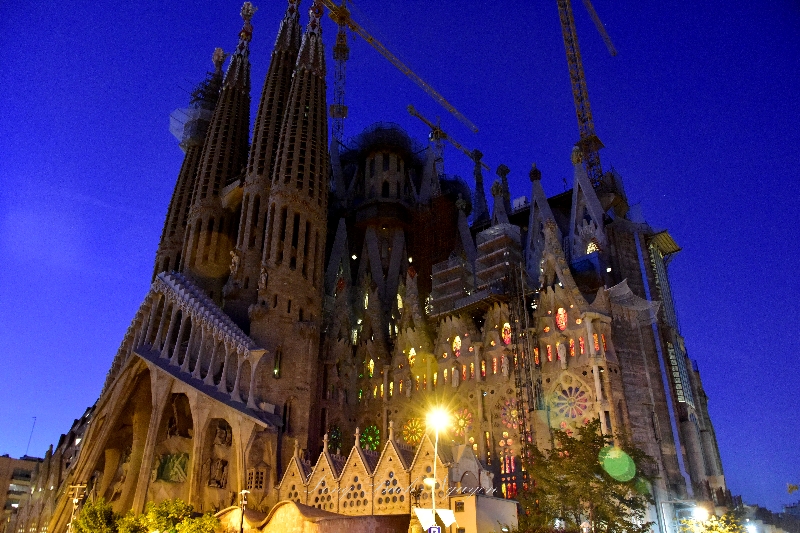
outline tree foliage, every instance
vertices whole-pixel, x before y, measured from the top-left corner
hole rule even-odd
[[[101,498],[93,502],[90,502],[84,505],[76,519],[72,523],[72,530],[76,533],[117,533],[117,523],[119,519],[119,515],[113,511],[112,505]]]
[[[519,530],[526,532],[551,531],[555,528],[570,531],[580,531],[582,522],[588,521],[594,533],[647,533],[653,523],[645,520],[649,506],[653,501],[649,493],[649,479],[640,469],[652,461],[646,454],[621,438],[614,440],[600,432],[600,422],[596,420],[577,430],[574,434],[559,430],[553,430],[555,448],[544,452],[532,447],[532,455],[526,466],[528,480],[518,496],[522,509],[519,518]],[[636,468],[629,476],[611,476],[601,461],[613,443],[617,446],[613,450],[622,450],[629,456]]]
[[[141,514],[130,512],[123,516],[114,512],[110,504],[101,499],[94,502],[89,502],[84,505],[78,517],[73,523],[75,533],[149,533],[155,531],[162,533],[213,533],[219,525],[219,520],[210,513],[199,516],[195,516],[193,507],[179,499],[167,500],[157,503],[148,503],[145,512]]]
[[[680,533],[746,533],[746,529],[742,523],[740,515],[735,512],[729,512],[719,517],[713,515],[704,521],[692,519],[685,519],[680,521]]]

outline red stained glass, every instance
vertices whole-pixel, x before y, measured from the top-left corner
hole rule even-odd
[[[486,375],[486,362],[482,360],[481,363],[481,373],[482,377],[485,377]]]
[[[474,379],[475,377],[475,367],[474,363],[470,363],[470,379]]]
[[[606,340],[604,334],[601,334],[601,336],[603,348],[604,351],[608,351],[607,350]]]
[[[492,370],[493,374],[497,374],[497,357],[494,357],[492,361]]]
[[[536,365],[540,365],[539,349],[540,348],[534,348],[534,360]]]
[[[570,339],[569,342],[569,348],[570,356],[573,357],[575,356],[575,343],[574,339]]]
[[[558,308],[555,317],[555,321],[557,328],[561,331],[566,330],[568,318],[566,310],[563,308]]]
[[[594,347],[596,352],[599,352],[600,348],[599,340],[598,338],[598,334],[596,333],[593,334]]]
[[[509,345],[511,341],[511,328],[509,323],[504,323],[502,330],[502,338],[503,342],[505,345]]]
[[[552,347],[551,345],[547,345],[547,359],[548,361],[552,361]]]
[[[585,354],[585,342],[583,337],[579,337],[580,354],[582,355]]]
[[[467,377],[467,367],[466,365],[462,365],[462,381],[466,381]]]

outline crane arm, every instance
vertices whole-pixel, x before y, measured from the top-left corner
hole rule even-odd
[[[419,113],[413,105],[408,105],[407,108],[410,114],[411,115],[418,118],[430,128],[432,133],[432,137],[438,139],[445,139],[456,148],[463,152],[468,157],[474,161],[475,161],[473,154],[462,145],[456,141],[445,132],[438,125],[434,124],[428,119]],[[479,160],[478,161],[482,167],[489,171],[490,169],[486,164]]]
[[[330,16],[341,25],[341,20],[345,23],[349,29],[361,37],[389,61],[399,70],[413,81],[428,94],[448,111],[475,133],[479,130],[474,124],[456,109],[440,94],[432,87],[415,73],[381,43],[350,17],[349,13],[346,9],[334,3],[333,0],[322,0],[324,4],[331,12]]]
[[[616,56],[617,52],[610,37],[594,8],[590,0],[583,0],[583,4],[589,13],[597,29],[604,41],[611,56]]]

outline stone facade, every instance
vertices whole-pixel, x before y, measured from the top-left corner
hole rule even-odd
[[[322,3],[314,1],[306,30],[299,28],[297,0],[290,0],[279,29],[249,147],[250,58],[253,6],[246,2],[237,47],[223,75],[221,51],[214,54],[215,71],[192,96],[190,118],[181,137],[186,156],[169,206],[150,289],[115,355],[99,400],[80,426],[82,445],[60,446],[44,463],[69,454],[70,463],[36,481],[50,496],[24,506],[14,530],[64,532],[72,514],[70,487],[84,484],[87,497],[105,497],[117,511],[142,510],[147,502],[180,497],[203,511],[228,508],[242,489],[250,490],[250,510],[265,513],[285,498],[327,512],[348,515],[410,513],[410,503],[404,493],[373,497],[378,486],[409,486],[428,474],[409,449],[426,450],[425,412],[433,405],[445,405],[453,413],[453,426],[441,436],[445,448],[475,464],[456,476],[460,459],[444,460],[448,486],[493,488],[496,495],[512,499],[520,488],[523,444],[550,447],[552,427],[571,431],[597,417],[605,433],[626,435],[655,459],[653,519],[669,522],[670,502],[690,499],[723,501],[727,490],[699,373],[688,357],[669,290],[668,263],[679,249],[667,232],[656,232],[628,206],[621,176],[608,171],[596,185],[589,181],[579,151],[573,153],[574,177],[572,190],[549,198],[542,187],[538,169],[532,168],[530,200],[510,202],[506,167],[500,166],[487,204],[479,152],[473,152],[475,191],[459,178],[444,175],[435,154],[394,125],[377,124],[341,146],[335,141],[328,149],[325,54],[321,37]],[[361,485],[373,498],[323,490]],[[313,469],[305,458],[320,456]]]

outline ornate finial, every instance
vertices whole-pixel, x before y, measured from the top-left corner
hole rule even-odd
[[[214,51],[212,57],[212,61],[215,67],[215,72],[220,73],[222,69],[222,66],[227,56],[223,49],[218,47]]]
[[[479,164],[484,154],[477,149],[474,149],[470,154],[471,159],[477,164]]]
[[[571,155],[572,164],[574,165],[578,165],[582,163],[583,159],[583,155],[579,147],[577,145],[573,147],[573,149]]]
[[[252,27],[251,20],[257,9],[251,2],[247,1],[243,5],[241,9],[240,14],[244,21],[244,25],[239,35],[241,41],[249,42],[252,37]]]
[[[491,187],[491,192],[493,196],[502,196],[503,192],[503,188],[500,182],[496,180],[495,180]]]
[[[502,164],[497,168],[496,172],[499,177],[501,177],[501,179],[505,180],[507,175],[509,174],[510,170],[506,165]]]
[[[358,449],[359,448],[361,447],[360,442],[360,430],[357,426],[354,434],[355,438],[355,445]]]
[[[294,445],[294,451],[293,453],[294,457],[295,457],[299,459],[300,457],[300,451],[299,440],[295,438]]]
[[[324,445],[323,447],[323,451],[328,451],[329,437],[329,436],[327,432],[324,434],[323,441]]]
[[[541,172],[537,167],[535,162],[534,162],[531,169],[529,173],[530,180],[533,182],[534,181],[540,181],[541,179]]]
[[[390,440],[394,440],[394,425],[393,420],[390,420],[389,423],[388,439]]]
[[[315,33],[320,33],[321,28],[320,23],[324,10],[323,4],[322,0],[314,0],[313,4],[309,10],[309,21],[307,27],[307,31]]]
[[[458,197],[458,198],[455,204],[458,210],[463,211],[465,211],[467,204],[467,203],[463,198],[461,194],[459,192]]]

